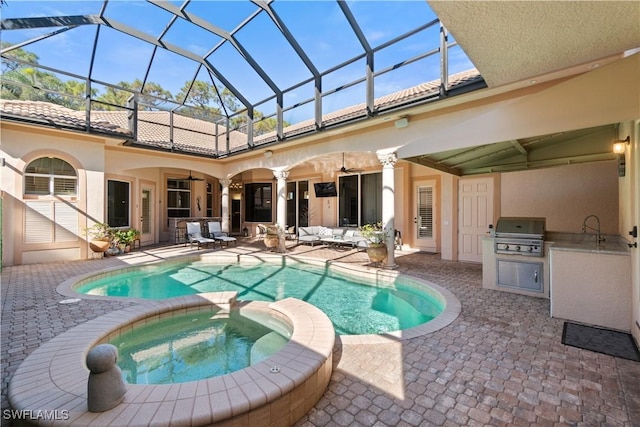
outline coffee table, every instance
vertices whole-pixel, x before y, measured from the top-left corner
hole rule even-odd
[[[353,241],[347,240],[341,237],[337,237],[333,236],[335,237],[328,237],[320,239],[320,241],[330,246],[336,247],[337,246],[346,246],[348,245],[352,247],[356,247]]]

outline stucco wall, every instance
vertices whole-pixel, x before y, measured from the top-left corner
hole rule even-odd
[[[631,330],[631,301],[630,258],[627,254],[617,255],[557,250],[550,250],[551,312],[552,317],[580,322],[625,331]]]
[[[593,214],[599,216],[602,232],[608,234],[618,234],[618,178],[616,161],[592,163],[562,166],[529,171],[506,173],[501,174],[501,216],[546,217],[546,228],[550,231],[580,232],[583,221],[587,216]]]
[[[3,255],[2,260],[4,265],[9,265],[86,258],[88,247],[82,230],[94,221],[104,221],[104,141],[98,138],[36,129],[28,133],[17,127],[2,124],[2,150],[0,156],[5,159],[6,165],[2,168],[3,216]],[[28,196],[28,200],[67,200],[78,207],[78,240],[74,242],[66,241],[62,243],[44,244],[24,244],[24,231],[25,201],[23,185],[23,174],[25,166],[31,161],[44,156],[59,157],[70,163],[76,170],[78,179],[78,191],[76,196],[53,197],[49,196]]]

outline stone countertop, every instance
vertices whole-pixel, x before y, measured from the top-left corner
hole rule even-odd
[[[558,250],[565,251],[583,252],[603,254],[622,255],[630,255],[630,251],[626,240],[618,235],[602,235],[606,239],[602,242],[598,243],[595,242],[595,235],[591,234],[577,233],[561,233],[547,232],[545,243],[550,245],[550,251]]]
[[[545,245],[548,245],[551,251],[556,250],[605,254],[622,255],[630,255],[630,251],[628,245],[628,241],[618,235],[602,235],[606,239],[598,245],[595,241],[595,235],[591,234],[560,232],[547,232],[545,236]],[[493,240],[495,236],[487,235],[482,240]]]

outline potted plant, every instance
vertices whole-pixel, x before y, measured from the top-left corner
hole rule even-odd
[[[89,238],[89,244],[92,251],[96,252],[103,253],[107,251],[111,245],[113,237],[112,231],[108,224],[104,223],[95,223],[93,226],[85,228],[84,232]]]
[[[387,248],[386,244],[388,236],[388,232],[384,228],[381,222],[376,223],[371,223],[363,225],[359,230],[363,237],[367,239],[369,243],[367,247],[366,251],[371,261],[377,264],[382,262],[387,256]]]
[[[139,231],[134,228],[128,229],[122,229],[114,231],[114,240],[119,248],[124,252],[129,252],[131,245],[138,237]]]

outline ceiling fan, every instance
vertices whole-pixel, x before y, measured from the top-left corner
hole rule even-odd
[[[344,173],[353,173],[362,172],[363,170],[364,169],[350,168],[346,168],[345,163],[345,153],[343,152],[343,162],[341,169],[337,172]]]
[[[186,180],[191,181],[202,181],[205,179],[193,177],[191,171],[191,169],[189,175],[186,179]]]

